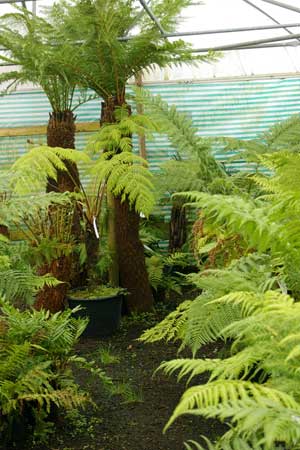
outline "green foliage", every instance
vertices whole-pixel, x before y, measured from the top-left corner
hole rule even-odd
[[[187,277],[203,291],[199,297],[185,306],[182,312],[176,311],[162,323],[145,333],[142,339],[152,341],[163,339],[179,339],[183,345],[189,345],[195,354],[201,345],[221,338],[232,343],[230,356],[223,359],[179,359],[163,363],[160,368],[170,375],[177,372],[179,381],[187,376],[189,381],[209,371],[209,380],[204,384],[187,389],[175,410],[166,427],[183,414],[199,415],[208,418],[216,418],[232,426],[215,444],[204,438],[208,450],[234,449],[269,450],[288,448],[294,450],[300,447],[299,337],[299,304],[285,292],[299,293],[299,185],[300,161],[295,149],[277,151],[281,137],[283,143],[290,133],[294,118],[285,126],[272,130],[273,152],[262,156],[256,153],[256,163],[268,170],[269,176],[258,173],[251,177],[264,195],[254,199],[249,196],[210,195],[203,192],[188,192],[186,196],[194,208],[201,209],[207,225],[222,230],[224,237],[239,234],[246,244],[244,255],[221,269],[208,270]],[[191,441],[185,445],[188,450],[204,448],[199,444]]]
[[[186,194],[186,198],[192,200],[189,204],[202,209],[206,221],[216,227],[221,227],[229,235],[239,233],[244,240],[249,250],[254,249],[261,253],[269,252],[275,265],[282,264],[282,271],[285,276],[285,281],[289,288],[296,294],[299,289],[299,275],[297,269],[298,265],[300,244],[299,237],[299,178],[300,162],[299,155],[285,152],[278,152],[260,157],[261,164],[271,170],[273,175],[268,177],[261,175],[254,176],[254,181],[268,193],[256,200],[235,196],[210,195],[205,193],[190,192]],[[285,183],[288,178],[289,182]]]
[[[115,387],[114,386],[113,393],[117,395],[121,395],[122,399],[123,399],[122,403],[126,404],[135,403],[140,403],[144,402],[143,392],[140,388],[134,387],[129,383],[129,382],[126,381],[118,383]]]
[[[102,365],[108,365],[115,364],[120,362],[120,357],[114,354],[113,350],[110,344],[107,346],[101,346],[94,354],[95,357],[99,359]]]
[[[23,423],[28,433],[39,432],[37,428],[46,421],[55,404],[57,408],[71,410],[78,407],[84,407],[87,402],[91,402],[88,394],[82,391],[76,383],[72,371],[72,364],[89,370],[100,379],[105,386],[111,386],[112,382],[103,372],[92,363],[88,363],[84,358],[77,356],[74,352],[74,346],[86,326],[86,320],[71,318],[72,311],[68,311],[51,315],[44,311],[29,311],[21,312],[6,303],[2,303],[0,325],[0,397],[1,431],[10,441],[17,436],[10,436],[16,423]]]
[[[39,276],[33,273],[28,266],[27,272],[26,270],[18,271],[14,269],[4,270],[0,270],[0,295],[11,302],[19,301],[21,300],[26,304],[30,304],[33,302],[33,298],[36,293],[45,286],[52,287],[59,285],[59,281],[50,275]]]
[[[224,150],[237,153],[231,158],[240,160],[240,159],[255,163],[254,168],[261,167],[260,157],[269,154],[285,151],[287,150],[292,153],[299,153],[300,117],[298,113],[285,120],[275,124],[267,131],[263,133],[255,139],[251,140],[241,140],[233,138],[218,138],[217,142],[225,144]]]
[[[69,172],[65,162],[79,163],[83,163],[87,164],[91,162],[90,159],[86,153],[72,149],[67,149],[56,147],[49,147],[45,145],[41,146],[32,146],[29,151],[16,160],[16,161],[9,170],[9,183],[7,188],[16,193],[22,195],[29,195],[35,192],[40,192],[44,191],[49,178],[57,182],[57,175],[58,171]]]
[[[229,441],[228,439],[221,440],[216,443],[213,443],[203,435],[202,438],[206,445],[205,447],[194,441],[189,441],[185,444],[186,450],[246,450],[264,450],[264,446],[258,442],[256,438],[252,439],[250,443],[244,439],[236,437]],[[285,450],[281,445],[274,447],[274,450]],[[297,450],[294,446],[292,450]]]
[[[173,312],[153,328],[144,332],[141,339],[147,342],[154,342],[163,339],[167,341],[181,340],[182,347],[189,346],[195,354],[202,345],[215,341],[218,338],[225,338],[222,331],[226,325],[240,319],[241,313],[239,305],[221,304],[213,301],[235,291],[253,293],[266,291],[284,284],[282,279],[280,270],[272,265],[271,258],[267,255],[251,254],[234,261],[226,269],[208,270],[187,276],[187,280],[203,292],[193,301],[184,302]]]
[[[100,297],[112,297],[122,293],[124,291],[120,288],[117,288],[108,286],[106,285],[102,285],[104,286],[99,286],[91,288],[85,289],[75,290],[70,293],[70,297],[74,298],[75,299],[86,299],[90,300],[99,298]]]
[[[116,197],[120,197],[122,201],[128,200],[130,204],[137,212],[142,213],[147,217],[151,212],[155,204],[155,200],[153,191],[154,187],[151,181],[152,176],[150,172],[146,167],[147,162],[142,158],[130,152],[123,152],[115,155],[105,152],[95,163],[92,171],[96,176],[99,183],[105,182],[108,190]]]
[[[172,145],[181,156],[187,155],[197,161],[192,171],[193,176],[196,170],[196,177],[202,181],[210,182],[219,177],[224,178],[225,174],[224,170],[219,165],[216,161],[211,152],[211,144],[209,140],[199,136],[197,130],[192,124],[191,119],[185,114],[181,113],[176,109],[175,105],[169,106],[167,102],[163,101],[160,96],[154,96],[149,92],[144,89],[134,88],[136,102],[145,105],[145,110],[155,122],[159,124],[161,131],[167,135]],[[167,168],[173,169],[176,164],[168,163]],[[188,167],[188,162],[183,166],[179,166],[182,171],[184,167]]]
[[[205,187],[205,183],[200,174],[197,162],[198,161],[193,159],[189,160],[175,159],[166,162],[161,165],[159,172],[155,176],[155,185],[160,199],[166,194],[172,195],[176,192],[188,191],[193,190],[202,191]]]
[[[142,8],[138,8],[134,0],[95,0],[88,2],[73,1],[56,4],[50,9],[49,14],[52,23],[56,23],[56,31],[59,36],[64,36],[64,45],[68,44],[72,51],[67,51],[64,55],[57,59],[57,64],[69,67],[76,76],[82,86],[88,87],[106,100],[115,96],[119,105],[124,103],[126,82],[132,77],[137,75],[142,71],[151,69],[156,65],[163,67],[185,63],[193,63],[197,60],[210,60],[216,55],[210,54],[196,58],[192,55],[190,46],[181,40],[171,42],[163,38],[159,31]],[[159,0],[150,5],[156,10],[159,18],[167,29],[171,29],[181,8],[191,2],[186,0],[171,0],[167,2]],[[130,39],[122,39],[136,27],[140,28],[138,34]],[[74,42],[77,46],[74,51]]]
[[[220,443],[231,442],[238,438],[250,443],[254,441],[264,449],[273,449],[277,443],[283,442],[289,448],[297,448],[300,441],[299,414],[300,409],[299,396],[299,336],[298,327],[300,310],[299,305],[290,297],[275,291],[269,291],[263,294],[249,293],[233,293],[214,301],[212,303],[239,305],[242,315],[240,319],[224,327],[222,333],[227,337],[234,340],[232,347],[232,355],[225,359],[211,359],[207,360],[195,359],[184,359],[163,363],[161,368],[168,373],[179,371],[179,379],[186,376],[190,379],[206,371],[210,371],[210,379],[206,384],[190,388],[186,391],[167,426],[182,414],[190,413],[207,417],[216,417],[223,421],[230,419],[233,424],[232,428],[221,438]]]
[[[153,132],[158,132],[159,128],[156,122],[152,120],[152,118],[146,115],[138,114],[130,114],[126,105],[123,107],[115,107],[114,117],[117,123],[103,124],[97,133],[95,133],[90,139],[86,149],[92,153],[102,153],[102,151],[117,153],[121,151],[126,151],[128,152],[132,150],[132,136],[134,135],[143,136],[148,139],[153,139]]]
[[[2,261],[0,269],[0,296],[11,302],[16,303],[31,304],[34,296],[38,290],[45,286],[54,286],[59,283],[57,280],[49,275],[39,276],[36,275],[26,260],[28,252],[28,245],[21,243],[13,243],[5,239],[0,244],[0,261]]]
[[[156,291],[159,289],[163,289],[168,297],[173,292],[180,294],[184,283],[183,277],[178,271],[189,264],[189,255],[179,252],[168,255],[164,255],[152,250],[146,258],[146,263],[150,285]]]
[[[74,210],[74,203],[73,196],[68,193],[49,193],[45,194],[37,194],[33,196],[21,197],[13,197],[2,205],[0,213],[0,222],[17,228],[30,245],[32,258],[37,266],[49,261],[56,257],[69,254],[72,251],[73,245],[71,230]]]
[[[0,46],[5,50],[0,53],[0,61],[19,67],[0,74],[0,84],[3,88],[3,93],[8,93],[25,83],[30,82],[43,89],[51,105],[53,111],[58,112],[75,109],[81,104],[96,97],[90,95],[84,90],[80,97],[74,99],[74,92],[77,85],[76,73],[66,65],[57,64],[57,60],[63,58],[70,49],[61,34],[57,33],[55,22],[33,14],[25,8],[14,5],[14,12],[5,14],[0,17]],[[76,58],[76,52],[72,51],[72,58]]]
[[[163,340],[167,341],[176,341],[184,338],[186,321],[187,317],[187,313],[190,308],[192,301],[186,300],[188,301],[181,302],[179,306],[157,325],[150,329],[145,331],[139,339],[143,341],[151,343]]]

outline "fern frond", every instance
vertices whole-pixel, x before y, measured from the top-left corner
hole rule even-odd
[[[188,389],[183,395],[180,402],[176,408],[165,428],[166,430],[180,415],[194,412],[209,417],[215,416],[224,419],[232,416],[236,421],[244,409],[249,413],[255,414],[255,406],[265,408],[272,407],[285,408],[292,413],[300,414],[300,409],[299,405],[292,396],[268,387],[247,381],[235,380],[218,380],[207,384],[193,387]],[[257,424],[258,429],[262,424]],[[300,427],[298,431],[300,436]],[[247,414],[243,415],[244,419]]]
[[[185,301],[180,304],[176,309],[176,310],[171,313],[161,322],[154,327],[148,330],[144,331],[142,335],[139,340],[147,342],[156,342],[161,340],[170,341],[175,341],[182,338],[185,325],[186,325],[187,313],[189,309],[192,302],[190,301]]]
[[[218,164],[212,155],[210,141],[197,135],[197,130],[193,127],[191,119],[184,114],[179,112],[174,105],[170,106],[159,96],[154,96],[147,90],[138,88],[134,88],[137,103],[145,105],[146,112],[148,112],[160,126],[161,130],[167,135],[172,145],[179,153],[193,155],[197,157],[198,171],[202,179],[211,180],[218,176],[224,176],[224,171]]]
[[[57,286],[60,282],[56,279],[50,275],[46,275],[41,277],[33,274],[31,270],[23,271],[25,270],[19,271],[11,269],[9,270],[0,271],[0,296],[4,297],[8,300],[12,302],[16,300],[21,299],[26,303],[30,304],[33,300],[33,297],[36,292],[45,286]]]
[[[114,195],[121,198],[122,201],[128,200],[132,208],[148,217],[154,207],[155,202],[154,193],[154,188],[151,180],[152,176],[146,167],[146,161],[142,158],[130,152],[124,152],[112,156],[106,153],[101,156],[92,168],[92,173],[97,176],[98,181],[105,181],[107,185],[107,189]]]
[[[38,146],[32,148],[26,154],[22,156],[14,163],[9,172],[10,176],[10,187],[12,191],[21,195],[30,194],[36,191],[40,192],[44,190],[47,184],[48,179],[51,178],[57,181],[57,170],[68,172],[68,169],[65,163],[67,161],[75,163],[89,163],[90,161],[89,157],[83,152],[72,149],[67,149],[56,147]]]

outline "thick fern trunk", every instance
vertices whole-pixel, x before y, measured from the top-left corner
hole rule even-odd
[[[143,312],[151,310],[153,306],[153,295],[150,286],[145,261],[144,248],[139,238],[139,226],[140,218],[138,213],[131,209],[127,201],[121,203],[120,197],[114,199],[115,205],[116,233],[118,253],[119,273],[120,285],[128,290],[128,294],[126,297],[126,304],[128,312]]]
[[[72,257],[68,256],[63,256],[48,265],[45,265],[38,270],[39,274],[51,273],[55,277],[64,283],[55,287],[44,287],[37,295],[34,307],[37,309],[43,308],[55,312],[63,309],[67,290],[70,285],[80,285],[82,277],[80,271],[79,257],[73,253]],[[47,143],[49,147],[75,148],[75,115],[70,111],[64,111],[62,112],[54,112],[50,113],[47,129]],[[64,162],[68,168],[69,172],[59,171],[57,181],[48,179],[47,192],[74,192],[79,183],[79,173],[76,164],[65,161]],[[80,223],[82,212],[78,205],[74,218],[72,229],[72,233],[75,242],[82,242],[82,233]]]
[[[114,239],[116,245],[113,247],[117,249],[117,258],[113,272],[115,272],[117,266],[119,270],[119,280],[120,286],[128,290],[128,294],[126,297],[126,304],[127,312],[142,312],[151,310],[154,302],[145,262],[144,248],[139,238],[139,216],[134,210],[130,208],[129,202],[125,201],[122,204],[119,197],[114,197],[113,212],[115,220],[115,226],[108,230],[115,234],[109,238]],[[121,106],[126,103],[124,99],[109,98],[106,102],[102,103],[101,118],[101,125],[115,122],[114,114],[116,107]]]
[[[36,310],[46,309],[53,313],[60,311],[64,309],[64,304],[67,291],[69,286],[68,283],[70,279],[70,272],[72,265],[72,260],[71,256],[63,256],[57,259],[56,259],[49,264],[46,264],[39,268],[38,275],[44,275],[49,273],[62,282],[62,283],[55,287],[48,287],[46,286],[37,294],[34,306]]]
[[[187,228],[186,209],[182,204],[178,203],[174,203],[172,206],[170,223],[169,226],[169,252],[172,253],[180,250],[186,241],[187,235]]]
[[[49,114],[49,119],[47,129],[47,145],[51,147],[57,147],[75,149],[75,117],[72,111],[65,111],[63,112],[53,112]],[[58,178],[57,182],[51,179],[48,183],[47,190],[49,192],[53,191],[60,192],[67,192],[65,191],[73,192],[78,185],[79,179],[78,168],[77,170],[76,164],[64,161],[68,168],[69,172],[59,171],[58,174]]]
[[[0,234],[1,234],[6,237],[9,238],[9,230],[7,226],[3,225],[0,224]]]

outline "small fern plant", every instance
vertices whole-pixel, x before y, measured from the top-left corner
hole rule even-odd
[[[55,278],[49,275],[39,276],[35,274],[31,266],[28,262],[28,246],[25,242],[17,243],[13,243],[6,238],[0,236],[0,297],[4,298],[8,301],[14,304],[33,304],[34,295],[45,286],[55,286],[59,283]]]
[[[27,310],[22,312],[5,302],[1,300],[0,331],[0,408],[1,422],[0,427],[1,435],[5,436],[8,445],[12,445],[15,439],[28,439],[30,435],[38,433],[43,435],[50,431],[49,422],[53,416],[53,410],[63,411],[85,406],[88,403],[92,403],[90,396],[79,387],[75,380],[72,370],[74,364],[89,371],[100,379],[105,387],[110,389],[112,385],[111,379],[99,368],[93,362],[89,362],[75,353],[74,347],[87,323],[85,319],[76,319],[72,317],[72,311],[68,311],[51,315],[44,311],[33,311]],[[25,434],[18,436],[17,429],[23,429]]]

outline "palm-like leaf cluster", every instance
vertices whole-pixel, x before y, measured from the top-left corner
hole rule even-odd
[[[15,67],[1,74],[0,81],[4,94],[17,88],[17,86],[30,82],[39,87],[41,87],[47,96],[53,111],[64,111],[74,109],[78,103],[77,98],[74,103],[74,94],[77,83],[73,72],[67,67],[56,63],[58,59],[62,59],[68,49],[64,44],[64,40],[55,30],[53,22],[42,17],[38,17],[30,12],[25,8],[15,7],[17,11],[0,16],[0,46],[4,49],[0,53],[0,60]],[[79,103],[90,98],[87,94],[83,93],[82,98]]]
[[[65,37],[65,45],[70,45],[70,51],[66,52],[67,58],[58,59],[58,63],[62,63],[76,75],[82,86],[90,88],[103,98],[116,97],[118,105],[122,105],[125,99],[125,85],[130,78],[137,75],[144,70],[150,70],[156,65],[164,67],[176,64],[193,63],[197,60],[191,53],[191,47],[182,40],[171,42],[163,38],[159,31],[149,18],[136,4],[133,0],[95,0],[87,2],[67,2],[55,5],[50,12],[51,21],[56,23],[57,30]],[[173,28],[176,17],[182,8],[190,4],[190,0],[157,0],[151,5],[162,22],[169,30]],[[197,58],[201,60],[212,60],[212,55]],[[132,34],[132,29],[138,32],[126,40],[127,35]],[[74,52],[74,43],[77,48]]]

